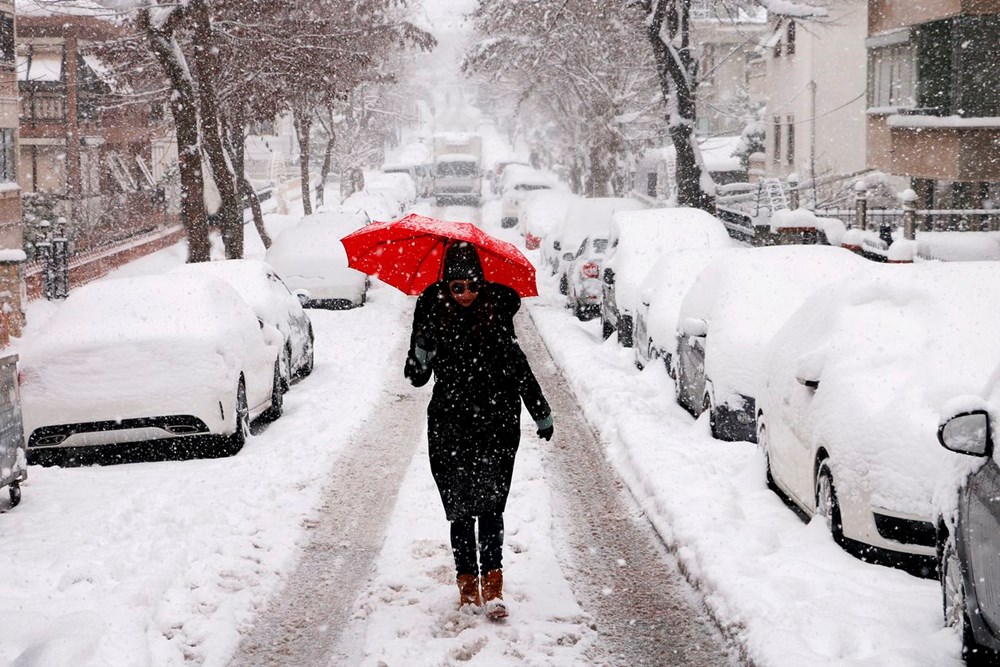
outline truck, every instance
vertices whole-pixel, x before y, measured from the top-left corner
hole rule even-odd
[[[433,194],[436,205],[458,202],[470,203],[479,206],[482,189],[482,139],[479,135],[468,133],[439,133],[434,136],[433,149],[434,163]]]

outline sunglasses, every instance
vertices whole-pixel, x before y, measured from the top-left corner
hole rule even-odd
[[[482,287],[481,283],[477,281],[457,280],[453,280],[448,283],[448,287],[453,295],[463,295],[467,290],[471,293],[478,293]]]

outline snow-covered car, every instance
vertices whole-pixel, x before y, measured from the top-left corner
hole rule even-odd
[[[394,220],[400,217],[402,208],[399,202],[386,197],[384,193],[376,192],[358,191],[346,198],[340,206],[344,208],[357,209],[365,212],[370,220],[380,222]]]
[[[560,293],[567,294],[567,287],[565,271],[584,238],[593,234],[610,234],[612,215],[618,211],[645,209],[645,205],[634,199],[628,198],[580,198],[573,201],[558,229],[549,236],[542,248],[543,261],[549,268],[552,274],[560,277]]]
[[[487,175],[487,179],[489,183],[492,194],[502,194],[502,183],[503,175],[508,166],[514,165],[529,166],[526,161],[514,160],[502,160],[495,163],[492,169],[488,170]]]
[[[567,211],[578,196],[568,191],[558,190],[542,190],[530,194],[522,203],[519,220],[520,230],[524,238],[525,246],[528,250],[534,250],[540,248],[543,241],[557,229],[565,218]]]
[[[753,249],[746,253],[716,259],[701,272],[686,295],[678,315],[677,357],[674,364],[678,402],[694,415],[709,411],[712,435],[718,439],[756,441],[756,393],[764,368],[763,349],[789,317],[816,289],[841,278],[859,273],[872,264],[847,250],[826,246],[775,246]]]
[[[660,256],[669,250],[684,248],[713,247],[731,247],[733,242],[722,223],[712,215],[700,209],[688,208],[663,208],[637,211],[619,211],[614,214],[609,238],[610,242],[602,271],[602,296],[600,303],[603,337],[608,338],[613,332],[618,331],[618,342],[625,347],[632,347],[634,319],[640,303],[639,295],[641,282]]]
[[[314,336],[311,322],[298,297],[294,296],[273,268],[264,261],[247,259],[184,264],[173,272],[186,275],[208,276],[222,280],[232,287],[244,300],[259,319],[280,331],[283,338],[281,365],[284,390],[288,389],[294,379],[307,376],[312,372],[314,361]]]
[[[314,217],[304,219],[300,223],[281,232],[275,239],[265,255],[266,260],[282,278],[289,290],[301,299],[305,307],[337,309],[348,309],[364,305],[369,285],[368,276],[348,266],[347,256],[340,239],[359,228],[356,218],[345,216],[326,216],[318,220]]]
[[[684,298],[702,270],[711,262],[723,255],[750,251],[745,248],[692,248],[670,251],[661,256],[647,274],[639,288],[640,304],[636,312],[633,339],[633,347],[636,365],[640,368],[661,359],[671,377],[675,375],[673,364],[676,354],[678,315]]]
[[[526,197],[535,192],[554,189],[559,187],[558,179],[551,173],[521,165],[511,164],[504,170],[502,178],[502,208],[501,227],[506,228],[511,228],[518,225],[521,206]]]
[[[364,192],[370,195],[377,194],[383,195],[387,201],[396,206],[397,210],[396,215],[400,215],[417,200],[417,187],[415,181],[407,174],[369,171],[365,173],[365,185]]]
[[[600,271],[609,243],[608,235],[596,234],[587,237],[582,241],[567,269],[567,305],[579,320],[590,320],[599,313],[601,293]]]
[[[1000,551],[1000,467],[997,460],[996,441],[1000,426],[1000,367],[996,367],[984,393],[955,397],[942,409],[942,421],[938,433],[940,443],[949,450],[963,454],[965,469],[956,476],[955,483],[937,497],[939,570],[946,626],[960,628],[966,664],[994,665],[1000,663],[1000,598],[995,593],[1000,585],[1000,573],[997,569],[997,555]]]
[[[432,181],[430,164],[418,163],[394,163],[383,165],[381,171],[386,174],[404,174],[408,176],[414,184],[417,197],[429,197],[431,190]]]
[[[281,335],[276,329],[258,320],[239,294],[223,281],[201,276],[171,274],[94,282],[74,290],[43,328],[25,342],[21,350],[21,389],[24,428],[30,458],[45,450],[94,446],[200,436],[218,436],[220,451],[233,452],[241,448],[249,433],[249,422],[259,416],[276,419],[282,413],[283,395],[280,367]]]
[[[1000,363],[1000,317],[1000,264],[984,263],[928,263],[898,266],[873,264],[865,271],[815,291],[775,334],[765,350],[763,375],[758,396],[758,440],[766,456],[768,480],[807,514],[825,518],[835,538],[849,550],[870,560],[900,565],[926,576],[936,572],[936,494],[954,495],[961,472],[974,464],[939,447],[936,436],[942,409],[952,397],[980,392]]]

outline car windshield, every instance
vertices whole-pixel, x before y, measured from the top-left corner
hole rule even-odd
[[[442,162],[437,164],[437,176],[473,176],[477,174],[477,166],[475,162]]]

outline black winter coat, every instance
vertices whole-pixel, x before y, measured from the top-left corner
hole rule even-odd
[[[540,420],[550,415],[550,409],[516,339],[512,318],[520,306],[520,299],[510,287],[487,282],[472,305],[463,308],[450,296],[446,281],[439,281],[426,289],[418,299],[415,310],[409,351],[403,373],[417,387],[425,385],[433,372],[435,379],[432,398],[428,408],[428,432],[430,463],[449,520],[503,511],[510,486],[515,455],[519,444],[521,403],[522,399],[533,419]],[[415,355],[415,343],[421,336],[437,351],[427,367],[420,364]]]

